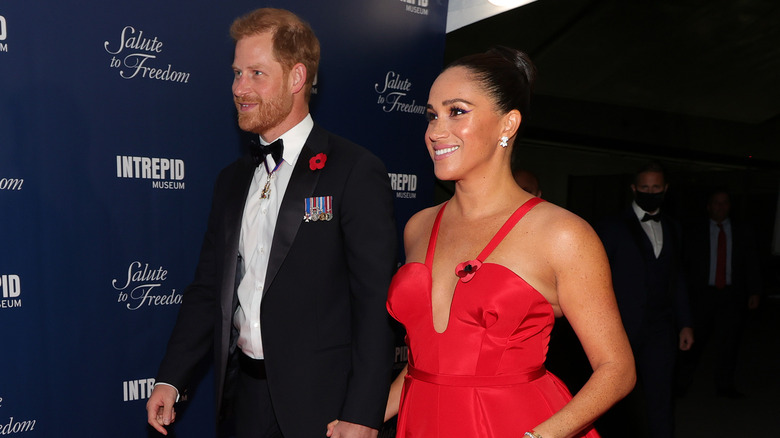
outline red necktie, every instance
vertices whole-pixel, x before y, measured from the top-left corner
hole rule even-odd
[[[722,223],[718,224],[719,229],[717,247],[717,255],[715,279],[715,287],[718,289],[723,289],[726,285],[726,269],[727,247],[726,236]]]

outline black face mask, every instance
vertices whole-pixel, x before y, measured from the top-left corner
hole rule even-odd
[[[635,191],[635,201],[639,207],[643,210],[647,212],[652,212],[658,210],[663,204],[665,192],[653,193],[648,193],[637,191]]]

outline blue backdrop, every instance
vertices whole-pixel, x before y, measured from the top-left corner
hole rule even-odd
[[[261,5],[288,8],[308,20],[322,41],[322,62],[312,102],[313,118],[327,128],[371,149],[386,163],[395,191],[399,234],[409,216],[432,202],[433,177],[423,138],[425,123],[423,115],[429,86],[442,66],[447,0],[343,0],[339,2],[279,1],[275,2],[186,0],[124,2],[40,0],[33,2],[12,1],[0,3],[0,335],[0,435],[99,437],[138,437],[147,435],[144,405],[181,301],[181,292],[192,279],[216,174],[243,152],[230,93],[233,44],[227,32],[232,19]],[[175,429],[178,437],[209,436],[213,428],[212,376],[204,369],[204,379],[186,402]]]

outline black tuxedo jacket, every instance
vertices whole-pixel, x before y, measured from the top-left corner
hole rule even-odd
[[[262,334],[269,390],[281,430],[287,438],[324,436],[326,424],[336,418],[376,428],[382,425],[393,361],[392,335],[385,307],[387,291],[395,266],[397,248],[392,195],[388,176],[381,161],[366,150],[315,125],[297,161],[283,200],[273,238],[261,309]],[[232,324],[237,304],[238,247],[243,210],[255,167],[247,155],[221,171],[216,183],[208,224],[193,284],[185,290],[182,305],[156,380],[181,388],[191,385],[194,369],[213,347],[215,358],[215,385],[218,417],[234,377],[237,333]],[[333,196],[333,218],[329,221],[304,222],[304,199],[316,196]],[[310,159],[320,152],[328,156],[323,169],[311,170]]]
[[[654,324],[676,324],[678,329],[692,326],[687,291],[683,274],[681,233],[678,224],[662,214],[663,243],[661,256],[656,260],[651,242],[642,228],[632,208],[630,207],[616,216],[605,220],[597,225],[596,229],[604,245],[611,267],[614,290],[625,329],[633,345]],[[659,272],[663,272],[665,278],[653,277]],[[657,287],[661,283],[661,296],[653,287]]]

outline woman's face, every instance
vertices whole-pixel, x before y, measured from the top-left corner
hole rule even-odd
[[[453,67],[442,72],[433,84],[429,95],[427,115],[428,123],[425,140],[429,152],[434,162],[434,172],[440,180],[459,180],[472,171],[483,166],[496,154],[502,126],[502,117],[497,111],[494,103],[478,82],[472,79],[468,70],[464,67]]]

